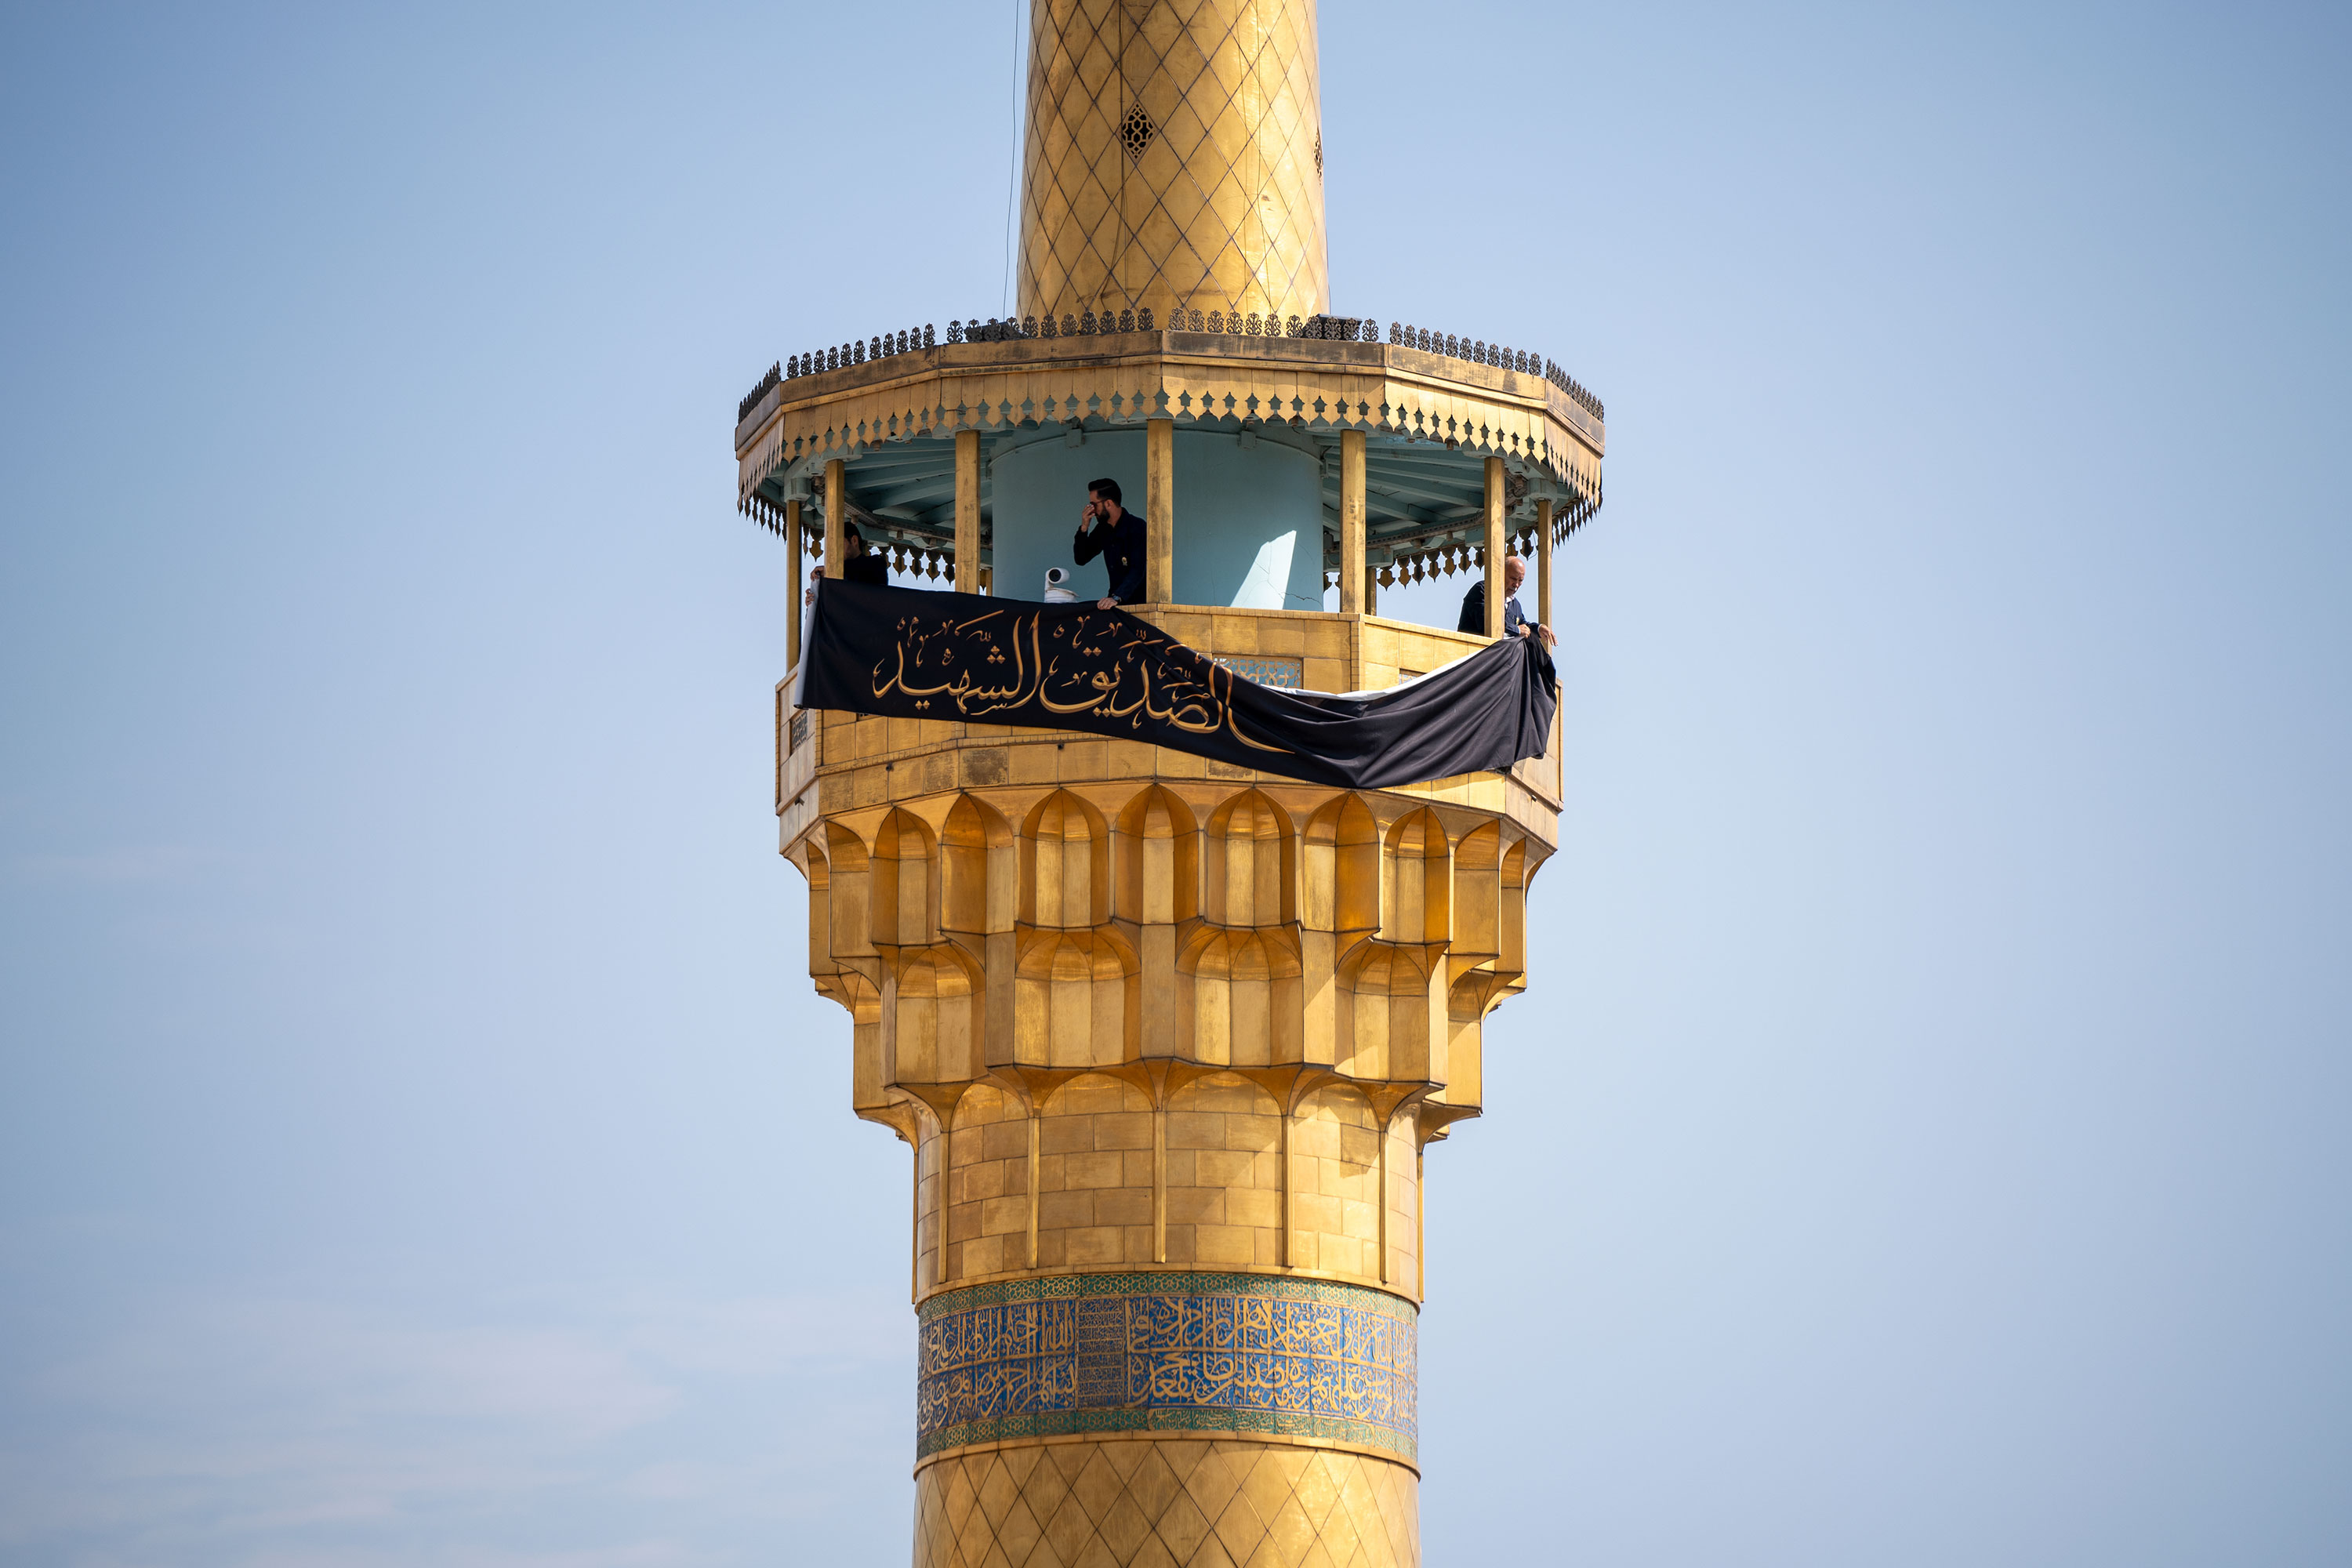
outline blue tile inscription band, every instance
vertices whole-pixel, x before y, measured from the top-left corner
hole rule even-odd
[[[1088,1432],[1183,1430],[1290,1435],[1382,1448],[1411,1459],[1417,1456],[1417,1333],[1415,1308],[1385,1292],[1325,1281],[1244,1274],[1148,1273],[1018,1280],[944,1292],[921,1306],[918,1403],[919,1458],[974,1443]]]

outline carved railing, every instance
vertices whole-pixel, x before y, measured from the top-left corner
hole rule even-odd
[[[1531,352],[1392,321],[1385,342],[1451,358],[1540,376],[1599,420],[1605,421],[1605,405],[1550,359]],[[1216,334],[1372,342],[1381,342],[1376,319],[1318,315],[1305,319],[1224,310],[1181,307],[1171,311],[1165,330]],[[1160,329],[1150,308],[987,320],[950,321],[944,341],[950,343],[1077,337]],[[796,354],[773,365],[739,405],[738,424],[782,381],[933,348],[939,341],[933,324],[924,324]]]
[[[738,425],[747,417],[769,391],[778,385],[783,378],[782,362],[778,362],[770,368],[749,394],[739,402]]]

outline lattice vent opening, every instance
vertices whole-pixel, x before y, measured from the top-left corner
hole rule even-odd
[[[1157,127],[1141,105],[1138,104],[1130,108],[1120,122],[1119,132],[1121,142],[1131,160],[1139,163],[1156,133]]]

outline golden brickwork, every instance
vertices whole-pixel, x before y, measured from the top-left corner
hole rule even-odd
[[[1181,1267],[1311,1274],[1421,1296],[1421,1150],[1479,1104],[1484,1015],[1523,984],[1525,888],[1549,848],[1558,784],[1556,753],[1497,773],[1360,793],[1300,784],[1138,743],[1076,738],[1067,732],[824,713],[779,775],[785,851],[810,879],[812,975],[855,1016],[854,1105],[916,1146],[912,1271],[916,1295],[1021,1273]],[[1149,617],[1198,647],[1299,658],[1318,685],[1347,670],[1384,685],[1401,668],[1433,667],[1480,639],[1356,617],[1170,607]]]
[[[1365,1092],[1337,1076],[1304,1089],[1286,1114],[1282,1085],[1228,1072],[1181,1079],[1155,1100],[1146,1075],[1090,1072],[1066,1079],[1027,1101],[1017,1092],[982,1082],[965,1090],[948,1120],[908,1108],[919,1133],[916,1277],[920,1292],[1020,1272],[1159,1266],[1294,1271],[1376,1284],[1419,1298],[1419,1139],[1424,1119],[1411,1107],[1392,1114],[1385,1129]],[[1389,1173],[1385,1216],[1381,1212],[1383,1140]]]
[[[1030,1403],[998,1404],[957,1369],[974,1350],[961,1325],[996,1299],[1076,1301],[1055,1322],[1159,1324],[1158,1305],[1097,1315],[1107,1275],[1135,1278],[1137,1300],[1250,1313],[1248,1280],[1277,1279],[1287,1301],[1372,1291],[1375,1303],[1421,1300],[1423,1150],[1480,1105],[1485,1015],[1524,985],[1526,889],[1554,843],[1560,782],[1558,745],[1509,771],[1361,792],[1312,785],[1158,748],[1053,731],[816,712],[799,727],[780,702],[777,802],[784,851],[809,879],[811,975],[853,1015],[853,1107],[914,1146],[910,1289],[940,1341],[936,1416],[918,1474],[918,1565],[1406,1564],[1418,1563],[1411,1306],[1391,1312],[1386,1349],[1349,1363],[1368,1403],[1295,1415],[1254,1382],[1241,1405],[1164,1407],[1060,1384],[1047,1411],[1017,1331],[980,1361],[1027,1384]],[[1297,658],[1312,686],[1384,686],[1482,645],[1485,639],[1365,616],[1155,605],[1139,613],[1193,647],[1227,657]],[[1129,1365],[1084,1338],[1053,1352],[1084,1379]],[[1360,1300],[1311,1310],[1361,1313]]]
[[[917,1473],[916,1568],[1418,1568],[1418,1477],[1405,1465],[1345,1450],[1246,1441],[1162,1438],[1061,1442],[979,1451],[937,1459]]]
[[[1018,310],[1035,316],[1148,307],[1164,315],[1177,305],[1310,318],[1328,307],[1315,9],[1311,0],[1036,0],[1033,5]]]

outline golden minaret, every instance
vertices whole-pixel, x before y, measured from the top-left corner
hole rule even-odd
[[[1525,983],[1526,892],[1557,843],[1561,742],[1508,770],[1360,791],[1314,785],[1145,743],[1073,732],[797,709],[790,674],[776,689],[776,803],[782,854],[807,878],[809,973],[849,1015],[852,1108],[911,1147],[909,1288],[919,1325],[913,1555],[918,1568],[1078,1568],[1082,1564],[1380,1568],[1419,1563],[1416,1328],[1423,1295],[1424,1152],[1481,1106],[1484,1018]],[[1018,319],[878,333],[782,361],[740,405],[734,439],[742,508],[838,576],[851,524],[899,570],[1029,598],[1045,564],[1070,565],[1069,534],[1089,479],[1116,476],[1148,524],[1149,590],[1132,612],[1255,680],[1328,691],[1381,689],[1463,656],[1501,631],[1503,562],[1533,557],[1539,621],[1549,622],[1553,548],[1600,505],[1601,405],[1540,354],[1328,310],[1314,5],[1300,0],[1034,0]],[[1379,617],[1378,586],[1463,570],[1486,574],[1485,636]]]

